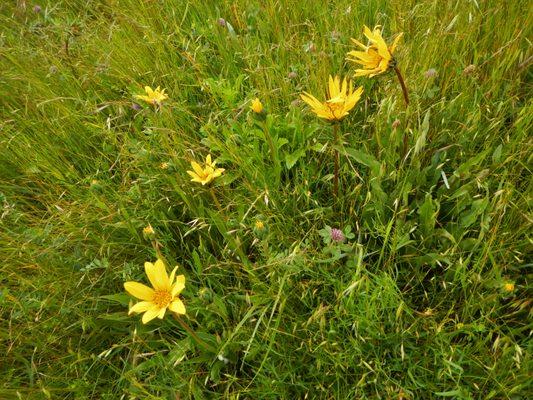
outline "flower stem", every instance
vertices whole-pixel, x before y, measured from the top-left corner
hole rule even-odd
[[[337,149],[334,149],[334,197],[337,198],[338,192],[339,167],[339,153]],[[337,145],[339,140],[338,139],[338,123],[334,123],[333,127],[334,137],[334,144]]]
[[[217,208],[220,212],[222,212],[222,208],[220,203],[217,198],[214,191],[213,187],[210,186],[209,189],[209,191]]]
[[[407,87],[406,86],[402,75],[398,67],[396,66],[395,65],[394,69],[397,76],[402,89],[403,95],[406,105],[407,107],[409,104],[409,100]]]
[[[197,335],[187,323],[180,318],[182,317],[176,316],[176,318],[178,322],[187,332],[196,342],[207,350],[213,353],[216,353],[216,351],[213,347],[209,345],[197,336]]]

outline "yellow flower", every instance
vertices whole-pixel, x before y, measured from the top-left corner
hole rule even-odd
[[[349,112],[356,104],[359,100],[363,91],[361,86],[354,91],[350,80],[344,79],[341,84],[340,78],[329,76],[327,95],[328,99],[324,102],[321,102],[312,95],[306,92],[301,95],[302,100],[312,107],[312,111],[319,117],[332,121],[339,121],[349,114]]]
[[[515,288],[515,284],[512,282],[508,282],[504,284],[504,290],[508,292],[513,292]]]
[[[207,184],[216,178],[220,176],[226,170],[223,168],[216,168],[216,161],[211,161],[211,155],[207,155],[205,162],[205,166],[203,169],[197,162],[193,161],[191,162],[191,166],[193,169],[193,171],[186,171],[192,177],[191,181],[200,183],[203,185]]]
[[[165,89],[161,90],[159,85],[154,91],[150,86],[145,86],[144,90],[145,88],[146,95],[135,95],[135,98],[142,100],[150,104],[157,105],[161,104],[161,102],[167,99],[168,99],[168,97],[165,93]]]
[[[263,106],[259,98],[255,98],[252,102],[251,107],[252,111],[259,114],[260,113],[263,111]]]
[[[149,223],[149,225],[143,228],[143,234],[147,235],[147,236],[155,234],[155,232],[152,226]]]
[[[381,34],[380,26],[376,26],[372,32],[367,26],[364,26],[364,34],[368,39],[371,45],[367,46],[352,38],[353,42],[365,51],[351,51],[347,53],[347,60],[360,64],[364,68],[355,70],[355,77],[362,76],[367,76],[372,77],[387,71],[389,67],[393,67],[395,62],[393,55],[399,40],[403,34],[401,33],[396,37],[390,47],[388,47]]]
[[[141,321],[145,324],[157,317],[161,319],[163,318],[167,309],[176,314],[186,314],[185,306],[178,296],[185,287],[185,275],[174,276],[178,267],[176,266],[169,277],[166,271],[165,265],[162,260],[158,259],[155,263],[146,262],[144,266],[146,274],[153,287],[153,289],[141,283],[130,281],[124,283],[124,287],[127,292],[138,299],[142,300],[131,307],[129,311],[129,316],[133,313],[144,313]]]
[[[258,220],[255,223],[255,225],[256,229],[261,230],[265,229],[264,228],[264,223],[262,221]]]

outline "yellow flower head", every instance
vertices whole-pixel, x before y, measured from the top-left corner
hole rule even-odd
[[[356,104],[359,100],[363,91],[361,86],[354,91],[350,80],[344,79],[341,84],[340,78],[329,76],[327,95],[328,99],[324,102],[321,102],[312,95],[306,92],[301,95],[302,100],[312,107],[312,111],[319,117],[332,121],[339,121],[349,114],[349,112]]]
[[[152,226],[149,223],[149,225],[143,228],[143,234],[148,235],[154,235],[155,233],[155,232]]]
[[[515,284],[512,282],[506,282],[503,287],[506,292],[513,292],[515,288]]]
[[[210,154],[206,156],[205,165],[203,168],[196,162],[192,160],[191,165],[194,171],[186,171],[192,177],[191,181],[201,183],[202,185],[206,185],[216,178],[220,176],[226,170],[223,168],[216,168],[216,161],[211,161],[211,156]]]
[[[145,88],[146,95],[135,95],[135,98],[142,100],[150,104],[157,105],[161,104],[161,102],[167,99],[168,99],[168,97],[165,93],[165,89],[161,90],[159,85],[154,91],[150,86],[145,86],[144,90]]]
[[[127,292],[138,299],[142,300],[131,307],[129,311],[129,316],[133,313],[144,313],[141,321],[145,324],[157,317],[161,319],[163,318],[167,309],[176,314],[186,314],[185,306],[178,296],[185,287],[185,275],[175,276],[177,265],[168,277],[165,265],[162,260],[158,259],[155,263],[146,262],[144,266],[146,274],[153,287],[153,289],[141,283],[130,281],[124,283],[124,287]]]
[[[259,230],[263,230],[264,228],[264,224],[261,220],[257,220],[256,222],[255,220],[255,228]]]
[[[263,106],[259,98],[255,98],[252,102],[251,107],[252,111],[258,114],[262,112],[263,110]]]
[[[396,48],[398,42],[402,35],[402,32],[396,37],[390,47],[388,47],[381,34],[380,26],[376,26],[372,32],[367,26],[364,26],[364,34],[371,43],[367,46],[352,38],[352,40],[355,44],[363,49],[363,51],[351,51],[347,53],[347,60],[362,65],[362,69],[356,69],[355,73],[355,77],[368,75],[370,77],[386,72],[388,68],[394,65],[394,59],[393,54]]]

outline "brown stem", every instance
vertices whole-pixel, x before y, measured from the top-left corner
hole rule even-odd
[[[409,104],[409,100],[407,87],[406,86],[402,75],[398,67],[396,66],[395,65],[394,69],[398,78],[399,82],[401,86],[404,98],[407,107]]]
[[[335,149],[334,158],[334,197],[337,198],[338,193],[338,189],[339,167],[339,153],[337,149]],[[334,138],[334,144],[338,146],[338,123],[333,124]]]
[[[179,324],[188,332],[195,341],[209,351],[216,353],[216,350],[212,347],[199,338],[189,325],[180,318],[182,317],[176,316],[176,320],[177,319]]]

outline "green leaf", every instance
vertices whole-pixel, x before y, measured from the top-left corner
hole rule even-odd
[[[417,154],[425,147],[427,134],[429,130],[429,128],[430,110],[428,110],[425,115],[422,123],[420,129],[420,133],[415,144],[413,155]]]
[[[370,168],[372,175],[377,176],[381,176],[381,166],[380,162],[376,160],[373,156],[367,153],[362,150],[358,150],[353,148],[345,148],[340,150],[341,152],[344,151],[344,154],[352,158],[357,162],[366,166]]]
[[[300,149],[290,154],[286,154],[285,159],[287,169],[291,169],[301,157],[305,155],[305,151],[304,149]]]

